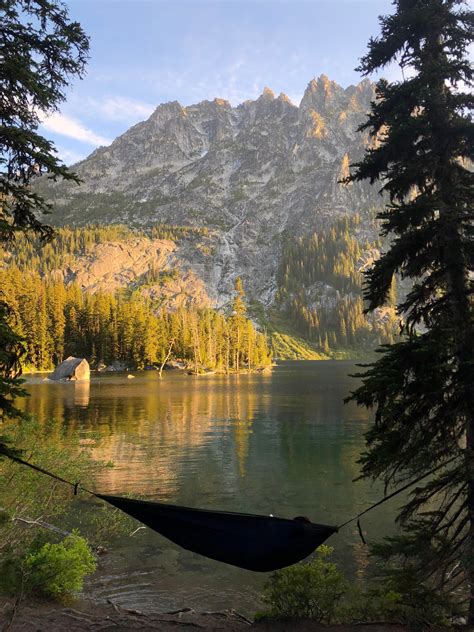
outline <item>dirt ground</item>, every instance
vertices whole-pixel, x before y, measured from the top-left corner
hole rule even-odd
[[[200,613],[188,608],[173,612],[166,613],[146,614],[123,608],[113,603],[99,604],[84,600],[78,601],[69,606],[53,604],[48,602],[32,601],[17,603],[13,600],[3,599],[0,603],[0,632],[70,632],[89,631],[96,632],[107,630],[114,632],[137,630],[146,631],[177,632],[181,629],[198,629],[210,631],[221,631],[236,632],[246,630],[256,632],[407,632],[407,627],[382,623],[333,626],[322,626],[308,620],[294,621],[264,621],[253,623],[235,611],[211,612]],[[436,632],[435,628],[429,627],[429,632]]]
[[[45,602],[24,602],[17,604],[12,600],[4,600],[0,612],[0,628],[1,632],[73,632],[89,630],[95,632],[106,630],[113,632],[136,630],[171,631],[176,632],[180,629],[228,630],[231,632],[249,629],[251,623],[239,615],[231,612],[213,613],[197,613],[190,609],[185,609],[174,613],[146,614],[120,607],[115,604],[97,604],[87,601],[78,601],[68,607]]]

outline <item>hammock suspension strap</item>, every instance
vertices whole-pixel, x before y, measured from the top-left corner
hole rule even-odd
[[[24,460],[17,456],[5,452],[2,454],[7,457],[13,461],[23,465],[25,465],[38,472],[48,476],[72,487],[74,495],[77,495],[79,488],[86,492],[92,495],[96,496],[95,493],[81,486],[79,482],[74,483],[56,474],[42,468],[30,462]],[[2,452],[0,449],[0,455]]]
[[[363,541],[365,543],[360,526],[360,518],[367,513],[408,489],[422,480],[448,465],[458,458],[457,454],[456,456],[424,473],[415,479],[409,482],[400,488],[395,490],[370,506],[358,514],[338,526],[338,530],[342,528],[354,521],[358,521],[359,532]]]

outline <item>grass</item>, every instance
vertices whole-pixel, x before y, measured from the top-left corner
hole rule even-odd
[[[283,360],[326,360],[330,358],[314,348],[311,343],[299,337],[278,331],[271,332],[271,345],[274,357]]]
[[[365,350],[360,348],[331,349],[327,354],[322,351],[317,344],[302,337],[287,318],[276,310],[266,311],[263,305],[257,301],[253,301],[249,306],[249,316],[259,323],[260,328],[266,331],[271,345],[273,357],[280,360],[350,360],[369,361],[374,359],[374,349]]]
[[[274,359],[287,360],[326,360],[330,357],[323,353],[314,344],[300,336],[291,326],[291,323],[279,313],[275,311],[266,311],[263,305],[257,301],[253,301],[249,306],[249,315],[259,323],[261,329],[267,332]]]

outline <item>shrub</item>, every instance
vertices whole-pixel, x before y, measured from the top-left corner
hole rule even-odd
[[[59,543],[45,543],[36,551],[31,552],[26,558],[24,564],[24,569],[27,588],[44,596],[61,600],[82,590],[84,578],[96,569],[96,560],[86,540],[74,532]]]
[[[332,548],[323,545],[319,547],[313,560],[306,563],[300,563],[273,573],[265,587],[264,602],[270,606],[270,610],[264,614],[271,617],[288,618],[310,618],[320,622],[329,623],[334,620],[339,601],[349,586],[343,576],[338,570],[335,564],[327,561],[327,557],[331,554]]]

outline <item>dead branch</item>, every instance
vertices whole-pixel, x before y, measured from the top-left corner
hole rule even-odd
[[[16,518],[12,518],[12,521],[21,523],[25,524],[29,526],[35,526],[47,529],[56,533],[63,536],[67,536],[71,535],[71,532],[65,531],[55,526],[45,522],[40,519],[36,519],[36,520],[18,517],[14,517]]]
[[[172,349],[174,344],[174,340],[173,338],[170,342],[167,354],[160,367],[159,372],[159,376],[161,379],[162,375],[163,369],[165,365],[169,359],[171,355]]]

